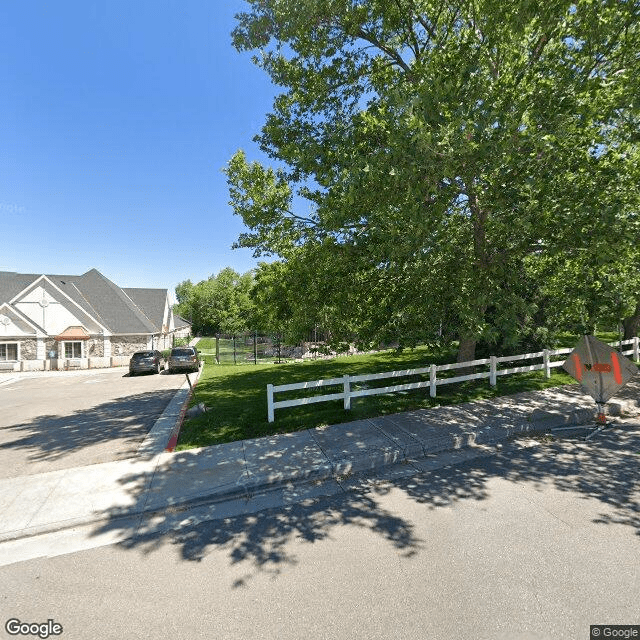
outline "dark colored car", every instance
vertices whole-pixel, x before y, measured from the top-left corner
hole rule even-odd
[[[200,364],[197,350],[195,347],[187,346],[175,347],[171,350],[168,362],[168,368],[169,372],[181,370],[187,370],[197,372]]]
[[[159,374],[161,370],[166,368],[166,362],[159,350],[148,350],[134,353],[130,359],[129,370],[131,375],[144,372],[154,372]]]

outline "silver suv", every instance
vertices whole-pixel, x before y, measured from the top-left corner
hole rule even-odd
[[[130,359],[129,368],[131,377],[137,373],[146,372],[160,373],[161,369],[165,369],[166,363],[160,351],[156,350],[135,352]]]
[[[190,346],[183,346],[181,347],[175,347],[171,350],[168,361],[168,372],[183,370],[198,372],[200,363],[197,348]]]

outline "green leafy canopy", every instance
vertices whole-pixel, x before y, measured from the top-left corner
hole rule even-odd
[[[240,15],[232,38],[237,49],[255,51],[255,61],[281,90],[257,140],[278,169],[262,167],[238,152],[226,167],[232,205],[248,227],[237,244],[294,262],[316,261],[316,280],[328,279],[333,285],[319,301],[336,332],[354,332],[366,339],[459,339],[472,347],[478,339],[512,345],[568,323],[609,319],[636,306],[638,277],[639,198],[638,105],[640,69],[640,5],[627,0],[525,2],[409,0],[249,0],[249,9]],[[302,216],[293,205],[306,200],[311,213]]]

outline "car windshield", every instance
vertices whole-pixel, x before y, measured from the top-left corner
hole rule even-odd
[[[174,356],[193,356],[194,354],[194,350],[190,348],[176,348],[172,350],[171,355]]]
[[[154,357],[154,352],[152,351],[145,351],[147,352],[143,352],[135,353],[133,356],[134,359],[142,359],[147,358]]]

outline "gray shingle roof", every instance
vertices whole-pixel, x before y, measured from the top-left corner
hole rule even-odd
[[[123,290],[152,323],[157,327],[157,331],[161,331],[163,322],[167,296],[167,289],[137,288],[125,288]]]
[[[31,274],[21,274],[13,272],[0,271],[0,304],[8,302],[12,299],[24,289],[32,282],[37,279],[41,275]]]
[[[190,328],[193,324],[191,322],[178,315],[174,313],[174,325],[176,329],[188,327]]]
[[[156,302],[161,296],[157,293],[155,297],[143,295],[144,302],[134,301],[126,292],[94,268],[82,275],[46,275],[50,280],[86,312],[96,319],[114,334],[146,334],[159,332],[161,328],[163,308],[158,314]],[[0,272],[0,303],[7,302],[40,277],[42,274],[20,274],[12,272]],[[167,295],[167,289],[133,289],[129,291],[162,292],[163,306]],[[147,312],[160,317],[157,327],[155,319],[147,316]]]

